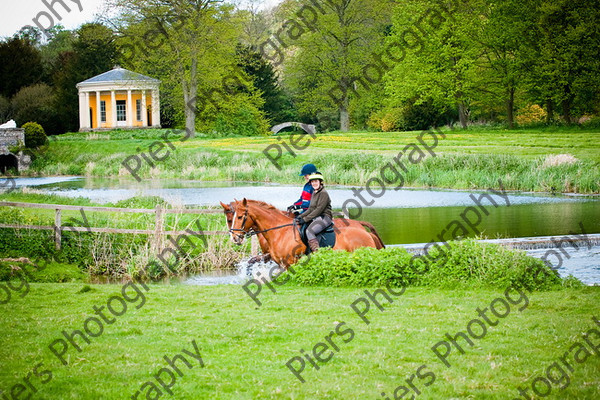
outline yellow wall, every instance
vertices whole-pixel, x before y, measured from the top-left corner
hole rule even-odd
[[[101,92],[100,96],[100,100],[106,102],[106,122],[100,123],[100,128],[114,128],[112,125],[112,104],[110,92]],[[131,108],[132,112],[131,118],[134,127],[143,127],[143,121],[137,121],[136,100],[142,99],[142,92],[132,92],[132,104]],[[95,129],[99,128],[97,119],[96,94],[92,92],[89,99],[91,112],[91,128]],[[147,90],[146,93],[146,105],[149,110],[152,103],[151,91]],[[123,100],[127,101],[127,94],[116,93],[115,98],[117,100]],[[148,116],[148,126],[152,126],[151,115],[151,111]]]

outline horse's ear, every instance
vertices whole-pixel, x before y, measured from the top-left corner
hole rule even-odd
[[[245,197],[242,202],[243,206],[246,207],[247,207],[247,200]]]
[[[220,202],[220,205],[224,208],[222,209],[229,210],[229,206],[228,206],[222,202]]]

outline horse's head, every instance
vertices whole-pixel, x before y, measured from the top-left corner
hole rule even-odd
[[[227,225],[228,230],[231,229],[232,225],[233,217],[235,212],[234,208],[234,204],[232,201],[229,205],[223,204],[225,203],[220,202],[221,206],[223,207]]]
[[[231,224],[229,230],[232,239],[236,244],[241,245],[245,237],[251,230],[254,224],[254,220],[249,215],[248,201],[245,197],[242,201],[236,201],[231,208],[233,212],[233,216],[231,218]],[[223,207],[226,207],[222,204]]]

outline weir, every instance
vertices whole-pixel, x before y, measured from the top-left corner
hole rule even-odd
[[[587,234],[585,239],[577,239],[570,235],[529,237],[517,238],[493,239],[483,239],[477,241],[484,243],[492,243],[497,244],[515,249],[525,250],[542,249],[546,249],[577,245],[582,247],[595,246],[600,245],[600,234]],[[415,243],[413,244],[398,244],[386,245],[386,247],[404,247],[408,251],[414,253],[422,252],[428,243]]]

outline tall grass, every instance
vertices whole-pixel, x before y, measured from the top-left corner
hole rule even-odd
[[[50,259],[78,265],[92,275],[154,279],[172,275],[187,275],[209,270],[233,268],[236,262],[249,252],[249,243],[241,247],[234,245],[226,235],[215,235],[199,237],[188,235],[187,239],[179,238],[180,251],[166,236],[157,247],[154,238],[149,235],[119,234],[87,232],[71,232],[69,226],[82,226],[83,217],[76,211],[63,211],[63,223],[62,246],[60,250],[55,249],[53,232],[20,228],[12,229],[0,228],[0,253],[6,257],[29,257],[35,259]],[[154,214],[139,214],[92,212],[84,212],[89,226],[134,229],[154,229]],[[165,214],[164,230],[225,231],[224,218],[219,214],[192,215],[188,214]],[[0,207],[0,223],[23,225],[54,225],[54,210],[26,209]],[[2,200],[31,201],[54,204],[93,205],[87,200],[63,198],[56,196],[13,193]],[[106,206],[126,208],[153,208],[158,204],[172,208],[160,198],[147,197],[130,199]]]
[[[589,193],[600,193],[600,165],[597,161],[597,134],[566,131],[498,131],[478,133],[468,130],[448,132],[436,150],[437,157],[430,157],[415,165],[405,161],[409,172],[403,172],[405,186],[468,189],[482,189],[495,186],[500,178],[507,189],[550,192]],[[322,135],[306,150],[294,156],[286,152],[277,160],[278,170],[263,153],[266,146],[277,142],[268,137],[207,139],[202,137],[181,142],[173,135],[168,138],[178,148],[163,160],[152,167],[140,157],[141,165],[137,174],[143,179],[174,179],[216,181],[244,181],[298,183],[297,172],[303,163],[314,162],[325,175],[328,183],[362,186],[409,143],[415,142],[415,132],[398,134],[356,133],[347,134],[333,133]],[[162,140],[165,130],[139,131],[116,131],[105,133],[110,139],[87,140],[88,135],[68,134],[53,142],[32,165],[32,173],[43,175],[83,175],[97,177],[120,177],[131,178],[131,174],[121,163],[129,156],[148,151],[148,145]],[[575,162],[558,165],[545,164],[546,157],[561,153],[573,154]]]

